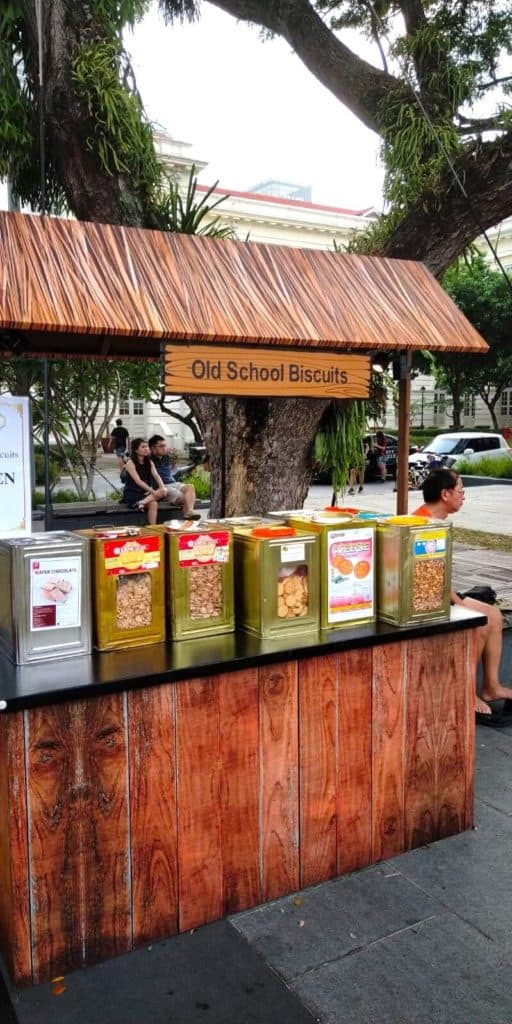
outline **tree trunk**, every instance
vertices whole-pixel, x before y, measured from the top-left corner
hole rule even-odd
[[[453,427],[456,429],[462,429],[462,418],[463,402],[461,393],[458,388],[453,388],[451,392],[452,404],[452,413]]]
[[[496,411],[496,406],[501,396],[501,389],[490,398],[489,393],[485,393],[482,391],[478,392],[488,410],[494,431],[499,432],[500,428],[498,422]]]
[[[321,399],[258,399],[252,398],[238,399],[188,395],[186,399],[192,408],[202,428],[205,441],[211,456],[211,477],[212,487],[211,510],[213,516],[257,514],[282,508],[297,508],[302,506],[310,485],[313,441],[319,421],[328,401]]]
[[[145,213],[141,197],[126,174],[112,172],[101,166],[97,156],[88,143],[95,133],[95,126],[76,88],[72,73],[72,60],[79,47],[101,37],[96,23],[82,0],[52,0],[51,4],[43,4],[44,72],[44,99],[46,159],[54,165],[72,211],[78,219],[142,227]],[[37,25],[34,0],[19,0],[30,40],[32,57],[30,71],[33,82],[38,80]]]

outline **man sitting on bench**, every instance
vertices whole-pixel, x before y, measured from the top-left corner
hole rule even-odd
[[[173,460],[167,449],[166,439],[159,435],[153,435],[149,440],[151,456],[158,474],[166,487],[169,500],[172,504],[183,506],[183,517],[188,518],[194,516],[194,509],[196,497],[194,486],[190,484],[182,484],[175,480],[173,469]]]

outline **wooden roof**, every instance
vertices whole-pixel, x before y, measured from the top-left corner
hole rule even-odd
[[[161,339],[339,348],[364,351],[414,349],[485,352],[488,346],[424,266],[420,263],[307,249],[214,239],[39,216],[0,212],[0,338],[13,339],[12,331],[21,332],[19,352],[157,358]]]

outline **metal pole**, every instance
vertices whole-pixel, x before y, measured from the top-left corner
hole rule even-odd
[[[421,392],[421,429],[425,428],[424,427],[424,402],[425,390],[425,386],[422,386],[420,390]]]
[[[411,365],[411,353],[407,351],[400,355],[399,364],[400,369],[399,376],[399,438],[397,464],[397,514],[407,514],[408,508],[408,464],[409,442],[410,413]]]
[[[45,531],[50,531],[52,524],[51,492],[50,487],[50,455],[49,432],[49,398],[50,376],[49,362],[48,357],[44,357],[44,413],[43,436],[44,458],[44,482],[45,504],[45,514],[44,519]]]
[[[44,216],[46,212],[46,178],[45,155],[45,122],[44,99],[44,53],[43,30],[43,15],[42,0],[36,0],[36,14],[38,45],[38,110],[39,132],[40,177],[40,188],[41,192],[40,201],[41,214]]]
[[[221,490],[220,517],[224,518],[226,514],[226,399],[224,395],[221,398]]]

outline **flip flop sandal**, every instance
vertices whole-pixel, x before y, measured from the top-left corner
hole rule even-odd
[[[491,709],[491,712],[497,715],[501,718],[507,719],[508,722],[512,724],[512,698],[498,698],[494,700],[490,700],[486,702]]]
[[[512,718],[512,698],[505,698],[503,701],[503,705],[501,711],[503,717],[510,719]]]
[[[475,712],[475,716],[476,724],[496,728],[500,728],[510,724],[510,720],[505,719],[501,711],[492,709],[490,714],[479,712]]]

